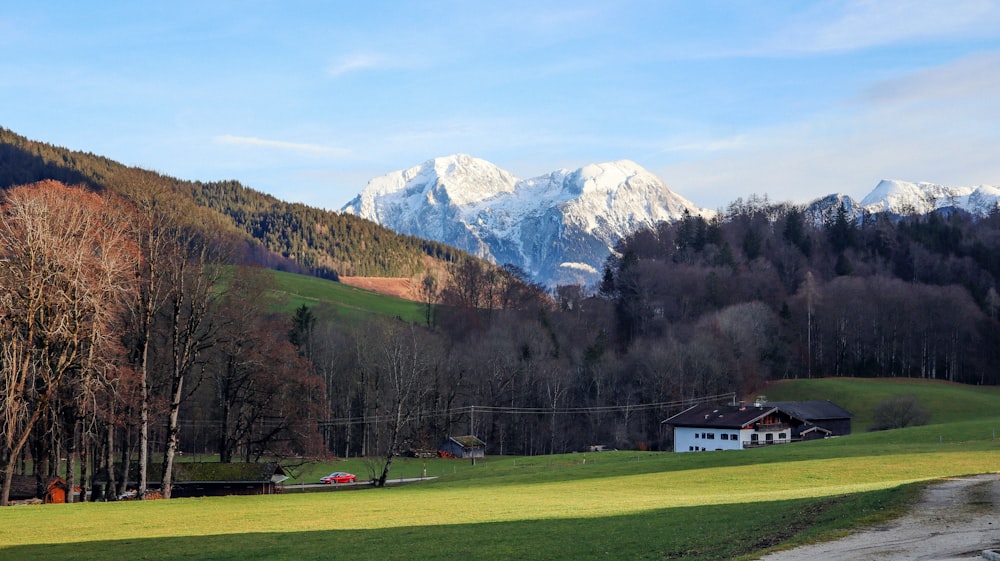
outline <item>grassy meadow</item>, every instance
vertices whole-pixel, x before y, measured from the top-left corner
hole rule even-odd
[[[936,380],[904,379],[821,378],[804,380],[789,380],[772,382],[761,392],[771,401],[827,399],[839,404],[855,414],[853,429],[856,433],[864,431],[872,424],[874,410],[882,401],[899,396],[913,396],[920,405],[930,413],[929,424],[940,424],[979,419],[1000,415],[1000,387],[955,384]]]
[[[991,390],[933,383],[927,401],[938,388],[955,409],[969,409],[949,398],[968,392],[992,396],[988,414],[972,418],[960,411],[934,410],[930,425],[877,433],[856,432],[853,436],[742,451],[679,454],[629,451],[529,457],[491,457],[481,461],[399,459],[393,476],[419,476],[425,468],[433,480],[381,489],[339,489],[335,492],[290,493],[265,497],[229,497],[140,502],[12,507],[0,510],[0,559],[141,559],[286,560],[333,559],[343,560],[504,559],[753,559],[767,549],[834,536],[857,524],[872,523],[900,513],[926,482],[943,477],[1000,470],[1000,443],[992,436],[1000,422],[1000,396]],[[350,471],[367,478],[364,459],[306,463],[292,468],[298,480],[308,483],[333,470]],[[844,404],[866,401],[869,381],[856,381],[857,395],[846,395]],[[812,381],[799,388],[781,388],[789,394],[813,391]],[[924,385],[894,382],[909,395]],[[768,397],[776,400],[778,393],[769,387]]]
[[[280,302],[279,309],[289,314],[304,304],[310,307],[324,305],[333,308],[341,315],[347,317],[372,314],[377,314],[400,318],[406,321],[417,323],[425,320],[425,308],[423,304],[377,293],[320,278],[270,270],[266,273],[273,275],[275,282],[274,291]]]

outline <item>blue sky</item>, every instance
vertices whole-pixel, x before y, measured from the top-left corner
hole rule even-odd
[[[374,177],[444,155],[464,152],[492,162],[521,178],[597,162],[630,158],[660,176],[670,188],[703,206],[717,208],[751,192],[798,203],[835,191],[861,198],[883,178],[961,185],[1000,184],[1000,1],[769,1],[377,2],[287,1],[39,2],[7,2],[0,14],[0,125],[33,139],[90,152],[185,179],[233,179],[283,199],[339,209]]]

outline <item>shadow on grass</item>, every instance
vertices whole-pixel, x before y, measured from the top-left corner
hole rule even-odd
[[[244,533],[224,535],[114,540],[0,548],[0,560],[40,559],[66,561],[95,559],[241,561],[263,560],[414,561],[449,558],[467,561],[505,559],[583,560],[600,559],[658,560],[667,559],[706,560],[741,559],[782,544],[807,542],[854,525],[876,522],[897,514],[916,495],[919,485],[819,500],[799,500],[667,509],[626,516],[597,518],[576,518],[444,526],[423,526],[368,530],[339,530],[279,533]],[[57,528],[44,528],[53,538],[61,537]],[[349,513],[324,513],[317,516],[349,516]]]

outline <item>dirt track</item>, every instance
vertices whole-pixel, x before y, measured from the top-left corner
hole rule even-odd
[[[1000,475],[993,474],[951,479],[929,486],[922,499],[908,515],[880,526],[863,529],[857,533],[835,541],[802,547],[765,556],[762,561],[946,561],[982,559],[981,550],[1000,548]]]

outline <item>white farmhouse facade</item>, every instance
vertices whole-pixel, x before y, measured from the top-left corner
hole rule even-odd
[[[776,407],[737,405],[730,406],[708,405],[697,405],[663,421],[673,427],[674,452],[714,451],[719,450],[736,450],[767,445],[787,443],[791,441],[793,425],[802,423]]]

